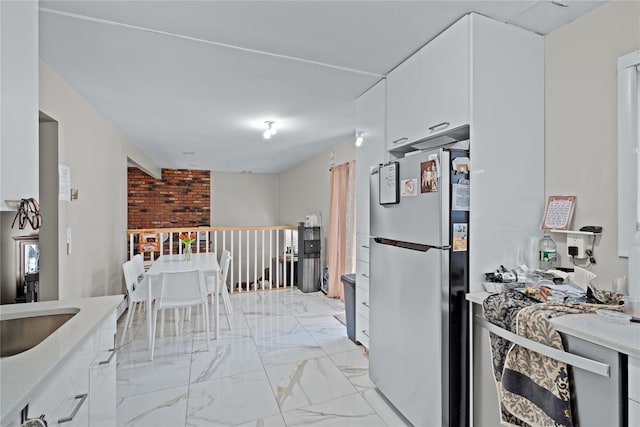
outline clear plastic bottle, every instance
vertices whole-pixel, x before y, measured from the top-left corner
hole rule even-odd
[[[555,268],[557,264],[557,248],[556,244],[549,234],[545,232],[542,238],[539,243],[539,269],[545,271]]]

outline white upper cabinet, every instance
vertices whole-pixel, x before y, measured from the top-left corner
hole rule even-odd
[[[421,52],[424,71],[423,78],[423,83],[426,89],[424,94],[422,114],[420,118],[420,139],[431,136],[469,124],[469,96],[470,74],[469,63],[470,59],[469,44],[469,16],[467,15],[454,24],[423,48]]]
[[[5,204],[6,199],[13,200],[23,198],[38,197],[38,171],[39,167],[38,144],[38,1],[0,1],[0,102],[2,106],[0,113],[0,210],[16,210],[17,204]]]
[[[409,58],[392,71],[387,78],[387,148],[391,149],[397,146],[420,139],[422,132],[420,125],[425,98],[424,94],[422,58],[420,51]]]
[[[469,23],[470,19],[467,15],[451,26],[391,72],[387,78],[388,89],[387,109],[388,131],[387,146],[390,150],[458,127],[469,123],[470,49]]]

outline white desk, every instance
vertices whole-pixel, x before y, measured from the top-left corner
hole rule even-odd
[[[203,253],[192,253],[190,261],[184,261],[184,256],[181,254],[176,254],[162,255],[155,261],[147,272],[149,288],[147,294],[147,306],[148,310],[147,321],[147,334],[149,351],[151,348],[152,326],[151,305],[154,295],[154,287],[156,297],[160,286],[160,275],[165,272],[176,272],[196,270],[202,271],[205,276],[213,275],[215,282],[215,306],[214,308],[216,320],[215,333],[215,340],[219,335],[219,277],[220,269],[215,252],[205,252]]]

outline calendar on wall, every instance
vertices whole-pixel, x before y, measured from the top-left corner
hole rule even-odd
[[[540,228],[543,230],[568,230],[570,226],[576,201],[576,196],[550,196],[547,201],[544,217]]]

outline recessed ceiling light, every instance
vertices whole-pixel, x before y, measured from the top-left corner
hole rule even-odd
[[[195,153],[191,151],[183,151],[182,154],[185,155],[195,155]]]
[[[273,121],[265,121],[266,129],[263,134],[264,139],[269,139],[274,135],[278,132],[277,131],[275,127],[275,122]]]

